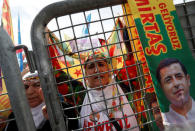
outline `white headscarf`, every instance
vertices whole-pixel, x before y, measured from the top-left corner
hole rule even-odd
[[[23,80],[27,80],[29,78],[33,78],[31,79],[36,78],[38,78],[38,72],[36,71],[33,73],[29,72],[25,74],[22,78]]]
[[[42,112],[42,107],[46,105],[45,104],[43,101],[41,104],[33,108],[31,108],[31,111],[35,125],[35,126],[37,129],[40,125],[45,119]],[[28,73],[24,75],[22,79],[24,80],[28,80],[26,81],[33,79],[39,79],[38,74],[38,73],[36,70],[35,73],[28,72]]]
[[[80,115],[81,113],[81,123],[80,123],[82,128],[92,127],[91,129],[94,130],[102,130],[106,131],[112,128],[112,130],[116,131],[116,129],[114,125],[108,123],[111,123],[110,118],[114,118],[123,130],[128,129],[134,127],[133,131],[139,131],[139,128],[135,126],[137,126],[137,121],[135,117],[134,113],[128,101],[121,88],[118,84],[116,84],[114,79],[111,75],[109,86],[106,87],[100,90],[96,90],[92,88],[88,87],[84,82],[84,86],[88,91],[85,96],[81,110]],[[91,126],[96,126],[94,125],[99,125],[97,129]]]

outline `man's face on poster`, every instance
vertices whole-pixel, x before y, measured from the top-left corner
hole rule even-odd
[[[185,75],[179,63],[174,63],[170,65],[161,69],[160,71],[161,81],[161,86],[168,100],[173,104],[177,106],[182,106],[183,104],[184,103],[188,101],[189,95],[190,80],[190,76],[188,75],[189,74]]]

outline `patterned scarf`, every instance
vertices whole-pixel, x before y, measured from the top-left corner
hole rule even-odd
[[[108,122],[111,123],[110,119],[116,120],[122,129],[128,129],[132,127],[137,126],[137,121],[134,115],[133,116],[134,113],[128,102],[126,97],[125,97],[123,92],[119,85],[111,85],[101,90],[92,90],[91,88],[87,87],[88,91],[89,90],[85,97],[81,111],[80,116],[81,114],[81,127],[85,128],[90,126],[92,130],[96,130],[93,126],[99,124],[98,129],[102,129],[106,131],[107,130],[112,128],[115,131],[116,129],[114,125],[112,124],[108,124]],[[133,131],[138,131],[139,129],[134,127]],[[114,81],[110,82],[114,84]]]

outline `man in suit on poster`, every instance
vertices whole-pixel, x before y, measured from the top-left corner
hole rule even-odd
[[[171,127],[180,127],[188,125],[191,128],[189,125],[193,125],[190,123],[195,123],[195,102],[191,96],[190,95],[190,88],[191,84],[190,81],[190,77],[185,67],[178,59],[174,58],[167,58],[163,60],[162,60],[158,66],[156,72],[156,76],[166,97],[170,102],[169,111],[170,112],[162,113],[163,120],[163,124],[166,126]]]

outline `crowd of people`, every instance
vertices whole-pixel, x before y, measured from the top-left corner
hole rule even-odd
[[[76,103],[82,105],[77,111],[80,111],[76,113],[75,109],[69,110],[65,110],[64,113],[68,118],[81,118],[79,119],[69,119],[68,124],[68,130],[78,129],[103,131],[112,130],[119,131],[129,129],[137,131],[141,129],[141,125],[138,124],[136,113],[130,104],[125,93],[127,91],[122,89],[116,80],[113,71],[112,73],[111,61],[107,52],[102,52],[101,48],[90,51],[84,61],[83,67],[84,71],[83,83],[71,79],[73,88],[75,88],[75,91],[81,90],[85,92],[77,98],[81,101]],[[150,109],[153,109],[152,114],[160,131],[176,129],[183,129],[187,127],[193,130],[194,116],[195,113],[194,108],[194,101],[189,92],[190,88],[190,77],[185,67],[178,59],[172,58],[168,58],[161,61],[156,71],[156,76],[166,97],[170,102],[169,111],[161,115],[155,93],[150,93],[146,97],[147,103]],[[26,95],[32,114],[32,115],[37,131],[48,131],[52,130],[49,122],[49,118],[47,112],[47,108],[45,104],[39,77],[37,72],[33,73],[29,72],[27,67],[22,74],[22,77],[26,93]],[[16,121],[9,121],[3,131],[18,131]],[[69,98],[65,98],[61,104],[64,109],[75,106],[71,97]],[[65,73],[61,70],[61,76],[56,78],[57,83],[68,79]],[[57,87],[62,90],[68,87],[62,83]],[[10,113],[9,119],[14,118],[14,113]],[[63,94],[64,95],[68,93],[68,91]],[[79,88],[75,87],[79,85]]]
[[[143,125],[140,125],[139,121],[137,120],[137,116],[135,110],[131,105],[125,93],[129,93],[128,86],[126,91],[118,83],[113,72],[112,67],[111,60],[107,51],[103,52],[101,48],[98,48],[93,50],[89,51],[87,57],[85,57],[83,65],[84,72],[83,83],[78,82],[71,79],[71,84],[75,90],[74,92],[81,90],[85,92],[84,94],[78,96],[76,99],[80,99],[79,100],[78,104],[82,105],[76,112],[75,109],[69,110],[65,110],[64,113],[68,118],[80,118],[78,119],[68,119],[68,130],[80,129],[89,130],[107,131],[108,130],[118,131],[130,129],[134,131],[142,130]],[[22,74],[22,76],[27,97],[32,114],[36,129],[39,131],[48,131],[52,130],[49,122],[49,118],[47,112],[47,108],[45,104],[41,86],[39,78],[38,73],[30,73],[27,67]],[[63,101],[61,101],[61,104],[64,109],[71,107],[76,106],[72,99],[72,96],[68,97],[64,96]],[[16,121],[9,121],[3,131],[18,131]],[[61,76],[58,78],[56,77],[57,84],[58,83],[62,82],[71,77],[67,77],[65,73],[62,71],[59,72]],[[58,84],[58,88],[63,92],[62,95],[66,95],[68,92],[66,83]],[[9,119],[14,118],[14,113],[10,114]],[[75,87],[80,84],[79,88]],[[78,84],[74,85],[75,81]]]

